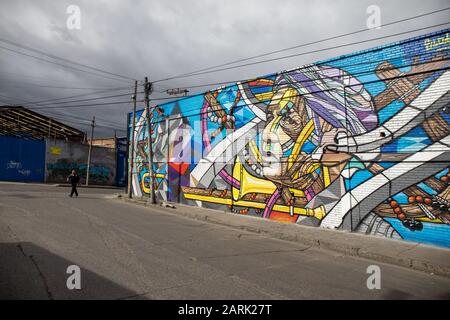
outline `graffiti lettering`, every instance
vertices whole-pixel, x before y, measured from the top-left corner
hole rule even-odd
[[[22,164],[20,162],[12,161],[12,160],[8,162],[6,166],[6,169],[18,169],[22,168]]]
[[[444,36],[433,39],[429,39],[429,38],[424,40],[424,44],[427,51],[432,50],[439,47],[447,45],[450,45],[450,40],[449,33],[445,33],[447,34]],[[444,48],[446,47],[442,48],[440,49],[446,49]]]

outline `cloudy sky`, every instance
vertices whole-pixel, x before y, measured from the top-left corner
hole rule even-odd
[[[125,135],[126,115],[132,108],[131,102],[96,106],[79,106],[85,104],[129,101],[134,82],[126,78],[142,80],[146,75],[151,80],[158,80],[204,68],[366,28],[367,9],[371,4],[380,7],[382,24],[449,7],[450,0],[403,0],[399,1],[349,0],[312,1],[296,0],[174,0],[167,1],[57,0],[1,0],[0,5],[0,105],[22,105],[59,119],[84,131],[88,130],[89,119],[95,114],[97,122],[96,136],[112,136],[115,127],[120,135]],[[445,28],[441,26],[385,39],[244,67],[190,77],[158,82],[152,97],[166,97],[164,89],[187,87],[211,83],[240,80],[291,68],[323,59]],[[449,21],[449,10],[409,21],[253,60],[249,62],[340,45],[426,27]],[[36,52],[15,46],[10,41],[46,53],[123,76],[119,77],[70,64],[66,61],[52,59]],[[77,5],[81,12],[81,29],[71,29],[67,27],[69,5]],[[61,102],[103,97],[122,94],[124,96],[62,104]],[[189,88],[191,94],[206,91],[209,87]],[[54,64],[34,57],[59,63]],[[72,68],[82,69],[89,72],[83,72]]]

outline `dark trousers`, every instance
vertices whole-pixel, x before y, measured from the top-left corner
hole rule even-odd
[[[78,197],[77,187],[76,185],[72,185],[70,196],[71,198],[75,192],[76,197]]]

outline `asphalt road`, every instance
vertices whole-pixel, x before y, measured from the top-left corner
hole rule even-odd
[[[39,185],[0,183],[0,299],[338,299],[450,299],[450,279],[377,262],[347,256],[337,253],[271,238],[218,225],[190,219],[171,213],[169,209],[152,209],[112,199],[117,190],[99,189],[80,189],[80,198],[68,198],[68,188]],[[66,283],[69,276],[66,272],[69,265],[78,265],[81,270],[81,290],[68,290]],[[368,290],[367,285],[367,267],[375,264],[381,268],[381,289]]]

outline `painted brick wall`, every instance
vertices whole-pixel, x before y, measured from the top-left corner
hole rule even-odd
[[[450,247],[450,215],[449,211],[450,115],[449,99],[450,77],[449,65],[450,29],[417,37],[317,62],[313,64],[233,84],[204,93],[163,104],[151,111],[153,149],[155,154],[153,169],[155,173],[154,186],[158,199],[184,203],[281,221],[350,231]],[[137,127],[130,135],[136,139],[133,172],[133,191],[136,196],[147,196],[149,189],[147,130],[145,110],[141,110],[135,116]]]

